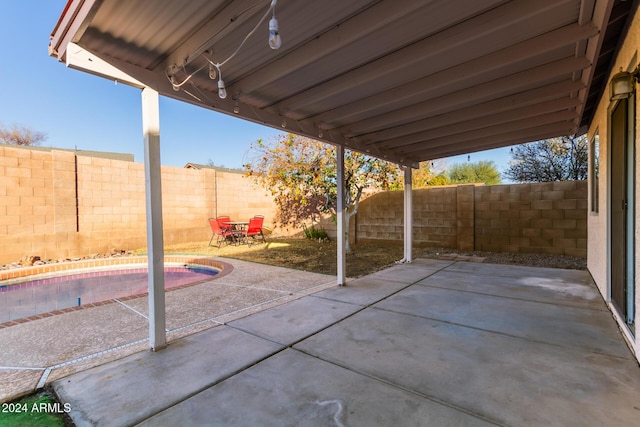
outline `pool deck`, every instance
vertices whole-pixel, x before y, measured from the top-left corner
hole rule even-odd
[[[168,348],[158,352],[144,350],[85,369],[51,371],[52,385],[64,403],[71,404],[71,416],[77,425],[119,426],[126,425],[219,425],[224,426],[287,425],[332,426],[361,425],[436,426],[485,425],[636,425],[640,416],[640,369],[587,272],[435,260],[416,260],[413,264],[398,265],[348,283],[346,287],[334,287],[332,277],[275,268],[271,272],[282,279],[268,286],[264,283],[274,279],[249,263],[226,277],[236,283],[234,290],[258,292],[293,291],[291,300],[253,313],[210,323],[204,330],[173,334]],[[173,331],[194,320],[176,310],[177,304],[198,306],[193,312],[208,309],[200,293],[168,300],[168,317]],[[94,338],[116,331],[130,319],[105,316]],[[147,329],[133,322],[126,342]],[[304,281],[306,296],[293,290]],[[57,342],[48,339],[42,349]]]
[[[148,349],[148,298],[144,297],[124,298],[91,307],[86,306],[51,316],[37,318],[0,328],[0,402],[10,400],[20,395],[28,394],[58,378]],[[303,296],[335,285],[335,276],[324,275],[228,259],[219,259],[234,266],[231,273],[224,272],[210,281],[195,285],[172,290],[166,294],[167,314],[167,339],[169,343],[191,334]]]

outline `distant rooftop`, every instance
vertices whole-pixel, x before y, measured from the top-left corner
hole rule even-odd
[[[211,169],[219,171],[238,173],[244,173],[245,171],[241,169],[233,168],[228,168],[220,166],[210,165],[206,164],[188,163],[184,166],[184,168],[193,169]]]

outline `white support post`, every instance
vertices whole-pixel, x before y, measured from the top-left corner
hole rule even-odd
[[[160,151],[159,116],[159,99],[158,92],[149,88],[144,88],[142,92],[142,116],[144,143],[145,184],[146,204],[148,266],[149,336],[151,350],[156,351],[166,347],[166,323],[164,277],[164,260],[163,237]]]
[[[346,263],[345,240],[345,191],[344,168],[344,149],[342,146],[338,146],[336,150],[337,158],[337,170],[336,174],[337,178],[337,282],[338,286],[345,286],[346,277]]]
[[[413,209],[412,184],[412,171],[411,167],[406,167],[404,171],[404,262],[408,263],[412,263],[412,233],[413,217],[412,213]]]

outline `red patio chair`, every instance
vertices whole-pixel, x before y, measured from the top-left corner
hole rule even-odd
[[[250,246],[256,240],[258,236],[263,240],[263,243],[267,243],[262,230],[264,220],[264,216],[257,215],[250,219],[247,228],[243,232],[243,238],[246,239],[249,237],[253,238],[251,242],[247,241]]]
[[[262,233],[263,224],[264,220],[264,216],[262,215],[256,215],[252,218],[257,221],[255,223],[255,225],[260,227],[260,232]],[[264,241],[264,237],[263,235],[263,239]]]
[[[232,227],[228,224],[224,224],[227,222],[231,222],[231,220],[229,216],[218,216],[216,219],[219,225],[222,230],[230,231]]]
[[[208,219],[212,234],[208,246],[212,246],[211,245],[213,238],[217,236],[217,244],[218,249],[221,247],[222,243],[229,242],[233,241],[234,235],[230,230],[226,230],[221,227],[217,219],[213,218]]]

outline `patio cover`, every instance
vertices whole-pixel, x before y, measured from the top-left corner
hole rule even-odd
[[[50,54],[71,66],[138,87],[149,87],[163,95],[207,108],[364,152],[405,165],[453,155],[583,132],[605,85],[611,56],[634,1],[608,0],[393,0],[328,0],[317,2],[279,0],[275,8],[283,42],[280,50],[269,49],[267,42],[269,16],[221,71],[229,97],[219,99],[217,80],[209,79],[207,58],[217,63],[229,57],[267,10],[272,0],[69,0],[51,36]],[[180,82],[200,68],[176,93],[167,75]]]
[[[143,89],[147,179],[148,235],[160,234],[154,243],[149,240],[150,258],[162,260],[162,231],[159,171],[159,137],[156,99],[159,94],[223,113],[331,143],[343,149],[354,149],[413,168],[418,162],[559,136],[583,133],[607,84],[611,59],[631,9],[637,7],[637,1],[607,0],[349,0],[302,1],[278,0],[275,10],[283,45],[277,50],[270,49],[267,42],[271,0],[69,0],[51,35],[49,54],[72,67]],[[149,309],[161,317],[156,329],[162,347],[163,310]],[[209,75],[210,63],[223,63],[213,80]],[[339,254],[338,282],[344,274],[344,253]],[[218,95],[220,77],[224,82],[228,96],[222,100]],[[410,255],[410,214],[404,227]],[[157,291],[163,288],[162,277],[155,278]],[[410,194],[405,200],[405,209],[410,211]],[[253,34],[252,31],[262,17],[266,18]]]

